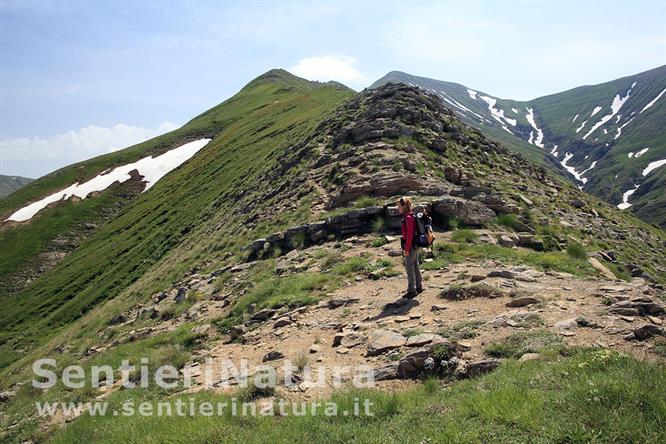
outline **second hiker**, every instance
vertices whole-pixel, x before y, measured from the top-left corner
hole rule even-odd
[[[422,278],[419,266],[417,254],[417,247],[414,241],[416,230],[416,220],[413,211],[413,205],[409,197],[402,197],[397,203],[400,214],[403,216],[401,225],[402,237],[401,242],[406,271],[408,278],[408,289],[403,297],[411,299],[423,291],[422,282]]]

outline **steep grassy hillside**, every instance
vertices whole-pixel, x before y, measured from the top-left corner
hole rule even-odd
[[[15,176],[6,176],[0,175],[0,198],[7,196],[12,193],[33,181],[33,179],[23,177]]]
[[[215,216],[220,226],[210,228],[204,238],[214,236],[218,230],[227,233],[226,243],[238,243],[243,233],[227,234],[241,226],[242,216],[238,214],[241,201],[272,185],[256,181],[259,175],[273,168],[276,153],[288,148],[293,140],[302,139],[323,115],[352,93],[338,84],[324,85],[307,82],[280,71],[272,71],[252,82],[235,96],[217,107],[195,118],[181,129],[135,147],[61,170],[34,183],[2,202],[3,210],[13,209],[22,203],[63,187],[84,175],[89,177],[111,166],[131,161],[158,147],[164,147],[188,137],[210,136],[215,138],[196,157],[156,184],[150,191],[140,195],[96,231],[58,265],[25,289],[13,295],[3,293],[1,302],[7,307],[0,316],[2,367],[15,362],[24,348],[37,345],[89,311],[101,302],[113,298],[168,254],[175,246],[183,243]],[[25,250],[38,251],[37,244],[63,229],[71,229],[69,222],[78,223],[100,207],[115,204],[105,193],[102,197],[87,199],[80,203],[67,201],[39,213],[33,222],[3,229],[2,236],[8,241],[2,255],[3,271],[17,266],[15,256],[26,256]],[[212,259],[234,250],[210,241]],[[187,263],[180,257],[176,269],[161,277],[163,283],[187,268]],[[157,289],[160,282],[152,282]]]

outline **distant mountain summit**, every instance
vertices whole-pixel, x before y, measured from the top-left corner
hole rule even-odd
[[[391,72],[374,83],[371,89],[390,82],[400,82],[419,87],[435,94],[464,121],[531,159],[557,170],[572,180],[582,189],[598,196],[622,209],[628,209],[646,220],[666,227],[666,104],[666,65],[649,71],[597,85],[585,86],[527,101],[503,99],[460,84],[420,77],[397,71]]]
[[[10,176],[0,175],[0,198],[7,196],[17,190],[24,186],[33,181],[33,179],[17,176]]]

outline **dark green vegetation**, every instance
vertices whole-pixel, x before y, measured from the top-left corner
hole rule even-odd
[[[593,86],[584,86],[528,101],[499,99],[479,91],[472,97],[464,85],[421,77],[395,71],[389,73],[371,86],[376,87],[389,82],[411,83],[436,92],[445,105],[451,108],[467,123],[483,131],[485,135],[538,163],[547,166],[572,180],[586,191],[614,204],[622,203],[622,194],[640,184],[640,188],[630,197],[631,211],[647,221],[666,227],[666,168],[659,168],[645,177],[641,173],[650,162],[666,158],[666,134],[663,129],[666,118],[666,99],[664,95],[649,108],[642,110],[666,89],[666,65],[652,70]],[[583,175],[589,181],[584,184],[575,180],[561,165],[567,152],[574,156],[566,163],[580,173],[590,168],[596,160],[595,167]],[[626,97],[630,90],[629,96],[615,115],[588,136],[583,138],[601,118],[612,113],[611,106],[615,97],[619,100]],[[494,119],[488,108],[488,103],[480,98],[485,96],[496,100],[494,107],[502,110],[507,118],[516,120],[516,125]],[[537,132],[527,118],[528,108],[532,109],[536,126],[543,131],[543,148],[536,146]],[[639,152],[645,148],[650,148],[639,158],[627,156]],[[592,116],[597,107],[601,108]]]
[[[33,179],[17,176],[8,176],[0,175],[0,198],[7,196],[26,185],[33,181]]]
[[[319,442],[343,443],[352,442],[382,443],[391,442],[489,442],[514,443],[663,442],[666,438],[666,401],[662,395],[666,390],[666,371],[663,366],[640,361],[605,350],[573,350],[570,357],[556,357],[543,361],[520,363],[513,361],[506,362],[495,372],[477,379],[455,383],[444,391],[436,381],[428,381],[420,387],[404,392],[354,391],[333,396],[340,410],[352,411],[355,398],[372,400],[372,416],[348,416],[326,417],[323,412],[316,416],[258,417],[144,417],[96,418],[84,416],[56,434],[53,442],[71,443],[83,440],[99,442],[219,442],[231,440],[242,442],[265,442],[268,436],[272,442],[314,443]],[[194,396],[198,402],[228,401],[228,397],[205,393]]]

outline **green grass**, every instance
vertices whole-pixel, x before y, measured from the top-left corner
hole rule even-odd
[[[518,358],[526,353],[538,353],[550,355],[557,354],[565,351],[565,347],[560,337],[556,334],[546,330],[535,330],[531,331],[515,333],[500,341],[487,345],[484,350],[486,354],[494,357],[505,358]]]
[[[479,236],[474,230],[468,229],[456,229],[451,235],[451,239],[453,242],[464,243],[473,243],[478,240]]]
[[[145,301],[151,294],[171,287],[194,264],[219,261],[230,251],[240,256],[240,248],[256,236],[264,235],[311,217],[306,198],[302,199],[297,210],[279,214],[268,224],[263,225],[252,233],[239,234],[236,225],[236,211],[276,185],[258,179],[279,169],[285,162],[281,155],[289,155],[293,140],[300,140],[312,131],[321,118],[351,95],[351,91],[337,85],[306,83],[294,78],[281,83],[261,81],[254,82],[228,101],[197,117],[184,126],[185,130],[136,147],[86,162],[83,171],[76,165],[34,182],[0,202],[0,212],[36,196],[41,196],[114,165],[133,160],[150,152],[165,148],[184,134],[218,134],[215,138],[197,155],[126,206],[116,217],[101,227],[60,264],[22,292],[15,295],[0,294],[0,301],[5,307],[0,315],[0,367],[21,368],[31,357],[16,350],[34,349],[70,328],[68,336],[78,335],[79,329],[72,324],[106,301],[122,296],[119,306]],[[102,196],[75,204],[68,203],[41,214],[30,224],[3,231],[3,239],[10,239],[13,245],[11,254],[0,254],[0,272],[15,269],[41,248],[39,243],[67,227],[49,227],[52,216],[63,212],[62,223],[84,219],[87,205],[101,205],[106,197]],[[82,337],[94,338],[97,330],[108,320],[100,312],[82,328]],[[293,167],[276,180],[286,180],[306,165],[293,163]],[[268,207],[275,202],[265,201]]]
[[[574,242],[570,242],[567,246],[566,250],[567,254],[573,258],[578,259],[587,259],[587,252],[583,246]]]
[[[585,260],[573,258],[563,252],[538,252],[530,250],[516,249],[509,249],[497,245],[485,244],[435,243],[435,261],[423,264],[422,268],[429,270],[434,270],[442,268],[454,263],[458,263],[470,260],[480,260],[493,259],[508,265],[528,265],[542,271],[550,270],[570,273],[577,276],[593,276],[597,273]]]
[[[458,443],[481,442],[515,443],[662,442],[666,439],[666,401],[662,395],[666,390],[666,370],[662,366],[601,350],[575,351],[571,357],[525,363],[505,362],[493,373],[476,379],[454,383],[446,390],[442,390],[436,381],[430,381],[417,388],[397,393],[360,390],[339,393],[330,398],[340,410],[353,411],[354,398],[373,402],[372,416],[338,416],[312,415],[279,417],[205,416],[183,417],[110,417],[98,418],[83,416],[55,434],[53,443],[66,443],[86,441],[103,442],[153,443],[186,441],[196,443],[229,441],[230,437],[239,442],[257,443],[266,441],[304,443],[324,442],[335,443],[360,442],[369,443],[440,442]],[[228,401],[228,396],[203,393],[193,396],[198,401]]]
[[[379,204],[379,200],[376,198],[368,196],[360,196],[354,203],[354,207],[357,208],[365,208],[373,206],[377,206]]]
[[[491,222],[514,230],[518,229],[518,227],[522,225],[518,220],[516,214],[501,214]]]

